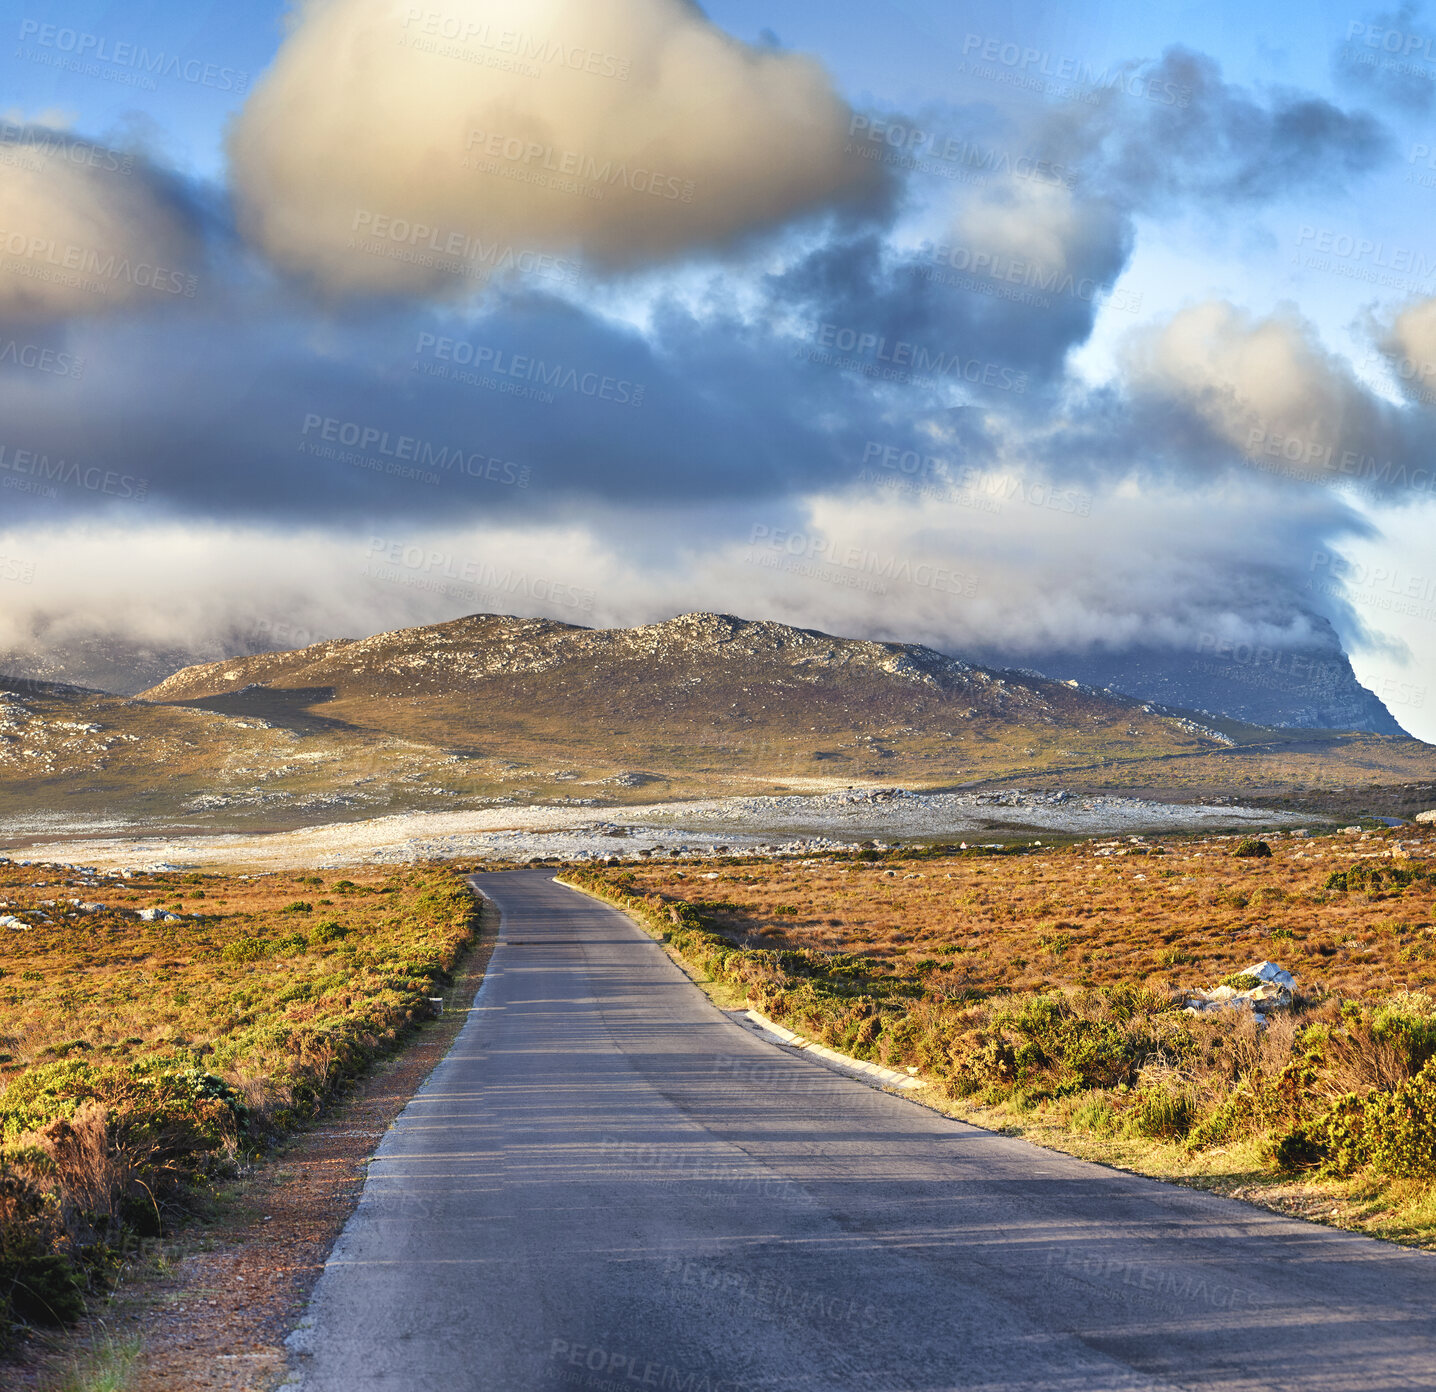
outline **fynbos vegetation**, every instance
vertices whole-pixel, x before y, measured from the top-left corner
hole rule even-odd
[[[232,877],[156,874],[99,882],[64,868],[0,865],[0,1323],[1,1344],[15,1323],[58,1324],[76,1316],[86,1286],[102,1280],[127,1240],[164,1231],[208,1183],[228,1175],[295,1123],[314,1115],[327,1097],[432,1011],[429,1004],[475,933],[475,902],[453,873],[428,869],[326,882],[318,876]]]

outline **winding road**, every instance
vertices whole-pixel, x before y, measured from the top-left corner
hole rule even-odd
[[[1288,1389],[1292,1392],[1436,1388],[1436,1258],[1079,1161],[955,1122],[776,1047],[715,1007],[627,917],[532,870],[474,878],[502,912],[503,928],[485,982],[456,1044],[379,1145],[359,1206],[336,1245],[290,1348],[303,1392],[596,1392],[885,1389]]]

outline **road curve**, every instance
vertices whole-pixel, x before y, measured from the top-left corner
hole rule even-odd
[[[335,1247],[291,1348],[303,1392],[595,1392],[883,1389],[1289,1389],[1294,1392],[1436,1388],[1436,1257],[1268,1214],[1245,1205],[1105,1169],[957,1123],[773,1047],[718,1011],[629,919],[535,871],[475,877],[503,912],[503,932],[477,1003],[452,1050],[381,1142],[359,1206]]]

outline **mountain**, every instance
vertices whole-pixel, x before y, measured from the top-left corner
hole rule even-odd
[[[1427,784],[1436,776],[1431,746],[1379,735],[1275,730],[1176,710],[1078,683],[977,665],[916,645],[840,638],[812,630],[709,612],[633,628],[594,630],[552,621],[483,614],[430,626],[191,666],[132,697],[0,677],[0,817],[10,829],[50,818],[129,818],[201,829],[281,828],[419,809],[458,811],[514,803],[604,807],[691,797],[837,789],[856,784],[936,788],[978,783],[1201,796],[1306,796],[1336,788]]]
[[[548,620],[479,615],[448,623],[186,669],[142,694],[150,702],[180,702],[279,719],[300,700],[309,715],[464,748],[564,747],[572,758],[609,756],[718,772],[757,767],[765,760],[785,772],[881,774],[893,758],[907,766],[936,761],[944,777],[976,776],[996,760],[1099,757],[1118,746],[1166,751],[1224,737],[1136,702],[1029,675],[982,668],[916,645],[839,638],[811,630],[711,613],[692,613],[661,623],[626,629],[594,630]]]
[[[1351,730],[1399,736],[1406,733],[1381,700],[1359,682],[1336,633],[1322,616],[1307,615],[1316,635],[1300,647],[1279,648],[1221,641],[1211,634],[1190,650],[1141,647],[1106,653],[1040,655],[1024,659],[1024,665],[1062,679],[1070,678],[1146,700],[1199,712],[1209,712],[1268,727]]]
[[[1314,636],[1305,646],[1281,649],[1223,644],[1213,636],[1198,642],[1193,650],[1135,646],[1118,652],[1026,654],[1019,659],[996,651],[974,652],[967,656],[992,671],[1018,666],[1060,680],[1074,679],[1097,690],[1110,689],[1141,701],[1277,728],[1361,730],[1400,737],[1404,732],[1380,700],[1358,682],[1336,633],[1321,615],[1305,615]],[[267,623],[232,632],[201,653],[175,645],[147,644],[98,634],[58,636],[39,630],[22,645],[0,653],[0,673],[132,695],[166,686],[166,679],[188,667],[228,668],[240,659],[274,652],[287,625]]]

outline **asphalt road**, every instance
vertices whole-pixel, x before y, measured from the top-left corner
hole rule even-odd
[[[358,1209],[335,1248],[292,1346],[305,1392],[527,1392],[527,1388],[725,1392],[741,1389],[1198,1389],[1436,1389],[1436,1258],[1094,1166],[956,1123],[774,1047],[721,1013],[625,916],[531,871],[476,879],[503,912],[503,933],[482,992],[454,1048],[382,1141]]]

